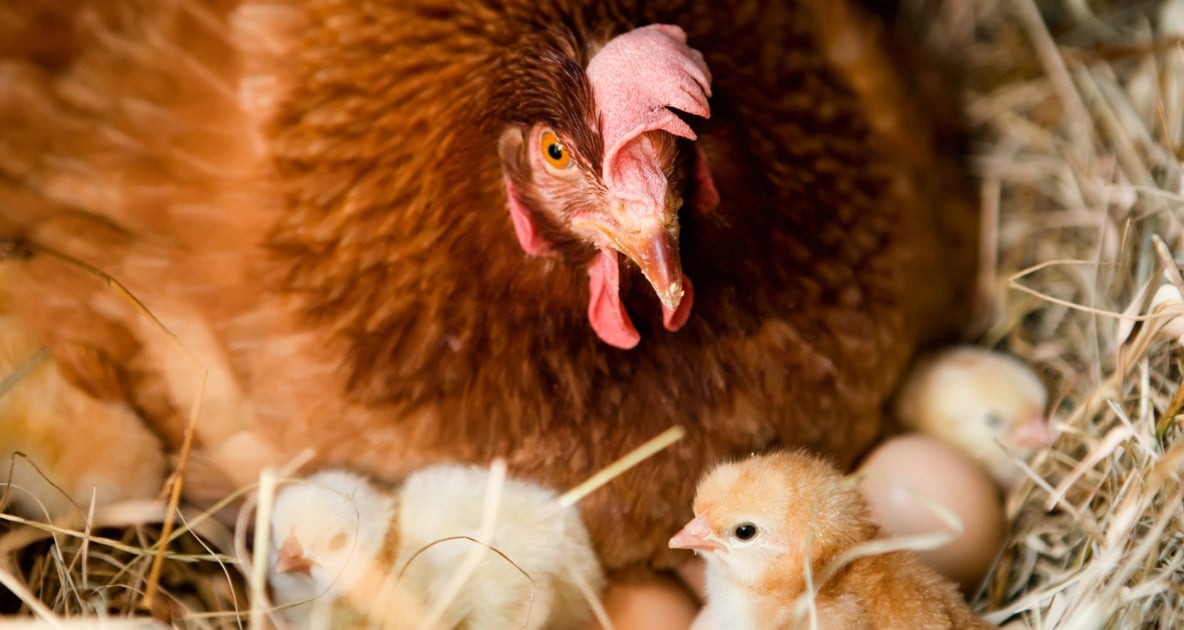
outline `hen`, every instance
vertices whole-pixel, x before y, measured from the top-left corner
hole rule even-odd
[[[605,567],[669,566],[679,558],[664,546],[692,497],[696,475],[719,460],[780,444],[802,445],[848,464],[878,435],[883,405],[917,346],[954,334],[969,313],[978,219],[962,167],[955,89],[877,18],[842,0],[751,0],[724,7],[708,0],[393,0],[365,2],[338,0],[63,0],[0,6],[0,230],[84,261],[121,280],[209,369],[187,490],[197,501],[254,478],[258,468],[312,446],[315,466],[345,466],[389,480],[438,461],[479,462],[504,455],[515,474],[565,489],[673,423],[688,427],[688,437],[580,504]],[[58,257],[40,253],[21,263],[12,286],[20,313],[79,386],[101,399],[128,399],[174,449],[201,372],[115,290]]]

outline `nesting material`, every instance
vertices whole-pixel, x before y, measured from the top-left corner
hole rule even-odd
[[[1184,451],[1180,438],[1182,346],[1159,332],[1162,321],[1152,318],[1151,300],[1164,281],[1178,288],[1184,243],[1184,45],[1184,1],[1040,3],[1029,0],[981,0],[968,3],[946,3],[934,13],[933,33],[942,33],[952,51],[959,40],[969,65],[966,103],[976,137],[976,170],[981,178],[988,239],[996,274],[983,280],[995,299],[995,318],[982,344],[1007,350],[1040,369],[1051,386],[1051,416],[1061,432],[1054,446],[1034,455],[1031,475],[1006,498],[1011,532],[1008,544],[979,593],[979,607],[994,621],[1034,628],[1171,627],[1184,623],[1184,488],[1180,477]]]

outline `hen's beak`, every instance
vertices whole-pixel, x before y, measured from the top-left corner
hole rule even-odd
[[[313,563],[304,556],[302,548],[294,534],[289,534],[279,551],[274,570],[279,574],[294,573],[309,575]]]
[[[669,208],[664,212],[642,212],[619,200],[613,199],[606,212],[572,220],[572,228],[583,228],[597,242],[607,240],[611,246],[634,262],[640,269],[655,291],[662,303],[670,310],[676,309],[684,296],[683,275],[679,254],[677,208]]]
[[[682,281],[682,272],[679,255],[677,237],[664,230],[659,229],[646,233],[641,233],[632,238],[626,238],[619,241],[618,249],[636,264],[650,283],[662,303],[670,310],[676,309],[684,296],[684,289]]]
[[[1020,447],[1033,449],[1046,447],[1052,444],[1055,437],[1045,416],[1040,413],[1034,413],[1012,432],[1012,441]]]
[[[688,549],[703,552],[723,551],[727,549],[711,530],[707,521],[707,516],[703,514],[696,517],[670,539],[668,546],[673,549]]]

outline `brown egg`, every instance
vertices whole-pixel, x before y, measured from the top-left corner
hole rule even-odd
[[[660,577],[644,582],[622,583],[610,583],[603,599],[605,609],[617,630],[687,630],[695,619],[698,607],[682,585],[669,578]],[[593,624],[593,628],[600,628],[599,624]]]
[[[700,603],[707,601],[706,570],[706,564],[701,558],[697,557],[687,561],[674,570],[683,584]]]
[[[886,535],[898,536],[950,531],[948,527],[919,496],[926,496],[952,513],[963,523],[964,531],[958,538],[938,548],[916,553],[922,561],[967,588],[973,587],[985,576],[1002,544],[1005,527],[1005,518],[996,486],[981,466],[959,450],[933,438],[917,434],[908,434],[887,440],[873,451],[858,469],[864,476],[860,488]]]

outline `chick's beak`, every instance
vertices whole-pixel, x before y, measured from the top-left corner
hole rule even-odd
[[[279,551],[274,570],[279,574],[294,573],[309,575],[313,563],[303,555],[303,549],[293,533],[288,535]]]
[[[574,219],[571,226],[583,231],[595,242],[611,246],[636,264],[651,285],[664,306],[671,310],[676,309],[684,296],[683,275],[679,253],[677,207],[665,209],[661,211],[642,208],[642,204],[613,199],[605,211]]]
[[[1012,434],[1012,441],[1020,447],[1033,449],[1047,447],[1053,443],[1055,436],[1046,417],[1037,411],[1016,427]]]
[[[696,517],[670,539],[668,546],[673,549],[688,549],[701,552],[726,551],[726,547],[710,529],[706,515],[702,514]]]

